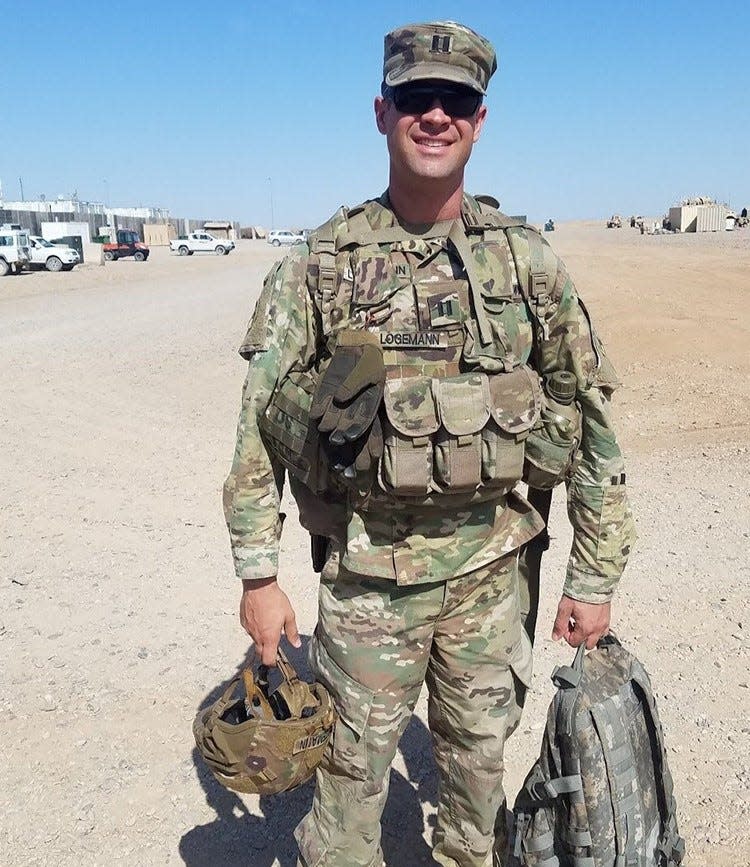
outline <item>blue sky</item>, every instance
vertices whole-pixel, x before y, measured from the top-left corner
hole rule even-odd
[[[467,189],[496,195],[507,213],[528,213],[531,219],[599,218],[613,212],[658,214],[686,195],[712,195],[739,208],[750,205],[750,48],[750,5],[745,2],[640,2],[438,2],[268,2],[216,3],[200,2],[112,3],[69,0],[65,3],[36,3],[19,12],[17,38],[2,41],[3,77],[19,86],[5,93],[0,121],[0,178],[5,199],[20,199],[19,176],[27,199],[72,194],[117,205],[168,206],[174,215],[270,225],[272,204],[275,227],[317,225],[342,203],[354,204],[385,189],[388,155],[373,122],[372,101],[380,83],[383,33],[403,23],[451,18],[473,27],[494,42],[501,66],[488,88],[489,118],[467,172]]]

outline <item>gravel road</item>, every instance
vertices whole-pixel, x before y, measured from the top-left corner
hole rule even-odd
[[[263,242],[243,241],[229,257],[177,257],[157,248],[149,261],[84,265],[70,273],[21,275],[0,280],[0,475],[0,654],[0,816],[0,863],[20,865],[237,865],[294,867],[293,828],[310,804],[311,787],[274,798],[237,797],[219,788],[196,761],[190,726],[197,710],[245,663],[249,644],[236,619],[238,598],[220,505],[220,489],[231,459],[244,363],[235,353],[264,274],[278,254]],[[585,297],[625,384],[616,400],[640,538],[616,600],[615,631],[648,667],[658,695],[691,867],[740,867],[750,864],[750,695],[748,603],[750,364],[747,305],[750,235],[651,237],[591,224],[560,226],[553,237]],[[384,825],[387,867],[430,864],[428,839],[437,798],[423,698],[396,760]],[[572,652],[547,640],[570,539],[560,495],[555,498],[532,690],[521,727],[507,750],[507,789],[512,797],[539,748],[553,665],[568,662]],[[304,637],[314,629],[316,584],[308,559],[308,542],[288,502],[280,581],[293,598]]]

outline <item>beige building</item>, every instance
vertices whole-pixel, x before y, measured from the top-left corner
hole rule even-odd
[[[231,222],[223,221],[211,221],[209,222],[205,222],[203,226],[204,230],[217,238],[222,238],[234,240],[237,240],[233,225]]]
[[[143,224],[144,243],[150,247],[154,246],[168,246],[170,241],[177,238],[177,231],[174,225],[170,223],[147,223]]]
[[[726,224],[726,217],[730,211],[727,206],[711,201],[694,203],[690,202],[669,209],[669,219],[673,228],[681,232],[705,232],[724,231]]]

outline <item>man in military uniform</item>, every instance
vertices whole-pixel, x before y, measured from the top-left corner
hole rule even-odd
[[[280,492],[286,474],[299,507],[301,523],[326,544],[319,599],[319,620],[309,649],[313,672],[332,694],[340,718],[318,773],[313,807],[296,832],[305,867],[381,867],[380,819],[387,796],[390,765],[424,682],[429,692],[429,722],[441,785],[433,854],[439,864],[466,867],[505,863],[506,834],[502,781],[504,740],[517,727],[531,672],[531,645],[522,623],[518,551],[542,530],[544,522],[516,487],[521,478],[539,488],[565,482],[574,541],[552,637],[592,647],[610,626],[610,601],[634,538],[621,456],[607,410],[616,379],[567,272],[536,231],[499,213],[490,201],[464,193],[464,170],[487,117],[484,94],[497,65],[494,49],[482,36],[452,21],[404,26],[386,35],[382,94],[374,102],[376,126],[386,139],[390,160],[389,188],[381,197],[339,212],[274,268],[266,280],[240,354],[249,359],[234,462],[223,493],[236,571],[243,582],[240,617],[263,662],[273,665],[282,631],[293,645],[300,646],[294,612],[277,579]]]

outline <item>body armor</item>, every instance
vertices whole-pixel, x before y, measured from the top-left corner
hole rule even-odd
[[[550,412],[539,373],[530,364],[536,334],[544,337],[557,265],[536,232],[465,195],[461,219],[432,226],[423,233],[405,231],[381,200],[373,200],[349,211],[341,210],[310,237],[308,286],[323,329],[318,370],[294,374],[281,383],[261,423],[265,436],[290,471],[315,491],[325,491],[330,482],[321,479],[315,431],[308,417],[316,380],[335,352],[340,337],[361,329],[376,335],[383,355],[386,377],[380,416],[384,448],[368,500],[391,499],[406,503],[467,502],[501,498],[523,477],[527,439],[547,436]],[[576,423],[569,425],[568,449],[557,447],[535,478],[551,488],[569,472],[578,434]]]

